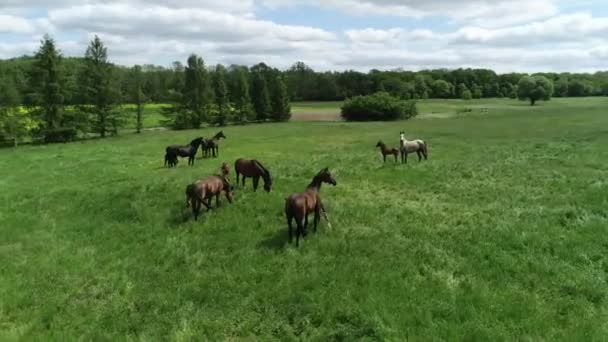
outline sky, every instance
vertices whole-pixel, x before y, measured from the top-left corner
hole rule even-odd
[[[527,72],[550,71],[589,72],[608,69],[608,1],[522,0],[53,0],[0,0],[0,59],[35,53],[45,32],[53,37],[65,56],[83,56],[89,41],[97,34],[106,44],[110,61],[123,65],[152,64],[168,66],[174,61],[184,62],[189,54],[195,53],[203,57],[207,64],[238,64],[251,65],[261,62],[283,69],[300,60],[316,70],[424,69],[469,67],[494,69],[498,72]]]

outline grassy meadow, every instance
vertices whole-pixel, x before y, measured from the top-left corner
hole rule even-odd
[[[425,101],[420,104],[421,116],[408,122],[374,123],[304,122],[227,127],[218,159],[200,159],[190,168],[184,159],[175,170],[162,168],[164,146],[214,134],[216,130],[144,132],[100,140],[0,150],[0,261],[0,340],[124,340],[300,340],[606,340],[608,330],[608,98],[558,99],[533,107],[513,100],[453,101]],[[196,223],[185,209],[184,189],[188,183],[217,172],[223,161],[231,163],[238,157],[255,157],[273,172],[275,186],[270,194],[237,188],[236,201],[206,214]],[[297,249],[288,243],[283,208],[286,195],[303,190],[318,170],[328,165],[339,185],[321,189],[334,229],[324,224]],[[420,164],[412,157],[408,165],[384,163],[374,146],[379,139],[397,146],[399,131],[428,140],[430,159]]]

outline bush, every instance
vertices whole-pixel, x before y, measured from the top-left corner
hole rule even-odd
[[[473,97],[471,91],[467,89],[462,92],[462,99],[467,101],[472,100]]]
[[[43,134],[45,143],[50,143],[67,142],[75,140],[77,136],[77,129],[70,127],[61,127],[63,128],[49,129],[44,131]]]
[[[392,96],[385,92],[379,92],[368,96],[360,96],[346,100],[342,108],[342,117],[348,121],[380,121],[403,120],[416,116],[418,113],[415,101],[406,101]]]

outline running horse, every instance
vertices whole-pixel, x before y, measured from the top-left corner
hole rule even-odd
[[[419,139],[408,141],[405,137],[405,132],[401,131],[400,134],[400,146],[401,160],[403,164],[407,163],[408,154],[416,152],[420,162],[424,156],[425,161],[428,159],[428,152],[427,145],[424,141]]]
[[[177,165],[178,161],[178,157],[188,157],[188,165],[194,165],[195,156],[204,139],[201,137],[195,139],[189,144],[184,146],[178,145],[171,145],[166,148],[165,161],[165,166],[173,167]]]
[[[321,212],[326,213],[320,197],[320,191],[323,183],[331,184],[336,187],[336,182],[329,170],[325,168],[318,173],[303,193],[294,194],[286,199],[285,210],[288,226],[289,242],[292,243],[292,226],[294,218],[297,226],[296,235],[296,247],[299,247],[299,239],[301,235],[303,239],[307,235],[308,219],[309,214],[314,213],[314,232],[316,232]]]
[[[257,191],[259,181],[260,177],[264,180],[264,189],[267,193],[271,191],[272,183],[272,178],[270,173],[259,161],[255,160],[247,160],[242,158],[235,161],[236,184],[239,185],[239,177],[242,176],[242,182],[243,188],[245,185],[245,180],[248,176],[253,179],[253,184],[254,192]]]
[[[210,139],[204,139],[203,144],[202,142],[203,155],[205,158],[209,157],[209,153],[212,152],[213,157],[218,157],[219,155],[219,146],[218,142],[221,138],[226,139],[226,137],[223,132],[224,131],[220,131],[214,136]]]

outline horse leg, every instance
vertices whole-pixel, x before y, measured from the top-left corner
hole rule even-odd
[[[420,163],[422,159],[422,155],[420,151],[417,151],[418,159],[419,157],[419,161]]]
[[[400,150],[401,160],[402,164],[405,163],[404,158],[404,151],[402,150]]]
[[[303,232],[302,219],[300,218],[296,218],[297,229],[296,230],[296,247],[299,247],[299,237],[302,236],[303,238]]]
[[[218,207],[219,209],[220,203],[220,196],[221,192],[218,192],[216,195],[216,207]]]
[[[243,174],[242,181],[242,185],[244,189],[245,186],[245,180],[246,178]]]
[[[403,153],[405,154],[405,164],[407,164],[408,157],[408,153],[407,152]]]
[[[314,223],[313,230],[316,234],[317,231],[317,227],[320,220],[320,206],[318,203],[316,207],[315,206],[314,219]]]
[[[259,178],[261,177],[258,176],[253,178],[253,182],[254,192],[256,192],[258,187],[259,182]]]
[[[383,158],[385,164],[386,162],[386,154],[383,154]]]
[[[293,237],[292,227],[293,221],[293,217],[291,214],[287,214],[288,232],[288,242],[291,243],[292,243]]]
[[[235,167],[236,179],[236,184],[238,187],[239,183],[240,175],[237,169]]]
[[[398,153],[394,153],[395,163],[398,163]]]
[[[309,213],[305,214],[304,219],[303,236],[304,237],[306,237],[308,233],[308,214]]]

